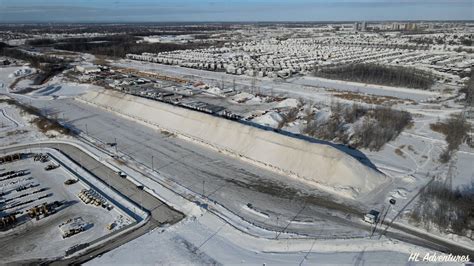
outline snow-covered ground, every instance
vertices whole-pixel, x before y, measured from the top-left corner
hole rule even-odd
[[[291,83],[318,88],[324,88],[361,93],[363,93],[381,96],[387,96],[417,101],[421,101],[443,95],[438,92],[415,89],[407,88],[399,88],[379,85],[365,84],[343,81],[332,80],[315,77],[305,76],[291,79],[288,81]]]
[[[257,86],[262,93],[273,93],[284,94],[296,98],[301,97],[318,101],[325,100],[330,100],[330,98],[324,95],[328,89],[334,89],[344,91],[351,91],[372,94],[382,96],[392,96],[404,99],[409,99],[417,101],[425,100],[439,96],[443,96],[442,92],[432,91],[415,90],[411,89],[381,86],[377,85],[370,85],[359,83],[354,83],[343,81],[338,81],[309,77],[300,77],[289,79],[284,81],[280,80],[275,81],[269,78],[254,78],[243,76],[229,75],[225,73],[186,68],[181,67],[129,60],[121,60],[112,62],[113,66],[138,69],[136,70],[161,73],[166,75],[191,78],[201,81],[219,82],[223,81],[228,84],[232,84],[235,80],[235,84],[246,86]]]
[[[174,226],[167,228],[159,228],[87,263],[87,265],[122,264],[189,264],[206,265],[213,264],[292,265],[333,264],[356,265],[360,263],[371,265],[379,265],[389,263],[398,265],[406,264],[411,252],[427,253],[429,250],[387,239],[343,240],[294,240],[290,239],[278,240],[261,239],[238,233],[234,228],[209,213],[205,213],[201,216],[185,220]],[[319,227],[314,230],[324,230]]]
[[[86,84],[66,83],[55,81],[57,82],[51,82],[39,89],[32,92],[28,94],[34,97],[44,97],[48,96],[53,97],[72,97],[80,95],[85,93],[90,90],[93,85]]]
[[[196,212],[187,220],[175,226],[156,230],[135,240],[92,261],[91,264],[112,264],[119,261],[129,264],[171,262],[187,264],[208,264],[216,262],[226,264],[248,263],[253,264],[299,264],[300,262],[338,264],[378,264],[386,262],[388,256],[397,264],[405,264],[410,252],[427,252],[423,249],[383,238],[382,242],[365,239],[332,241],[312,240],[304,241],[278,240],[272,241],[261,239],[254,239],[245,234],[234,232],[234,228],[207,211],[202,217]],[[414,126],[408,129],[378,152],[362,151],[377,168],[395,179],[391,186],[384,187],[371,196],[372,201],[363,203],[380,210],[390,197],[397,199],[397,206],[391,209],[387,217],[393,218],[403,206],[408,203],[423,185],[427,183],[431,175],[442,176],[447,173],[447,166],[438,162],[439,155],[446,144],[444,136],[430,130],[429,124],[445,118],[461,109],[454,102],[450,102],[451,107],[432,108],[431,104],[402,105],[395,108],[404,109],[414,114]],[[293,98],[281,104],[292,108],[298,96],[307,96],[313,100],[329,102],[332,96],[323,89],[291,85],[284,82],[279,85],[267,79],[259,81],[262,87],[286,93]],[[463,144],[460,151],[456,153],[456,170],[458,174],[453,183],[457,186],[465,186],[473,181],[473,172],[470,164],[474,159],[474,154],[472,149]],[[59,90],[52,92],[57,96],[70,96],[87,91],[87,87],[76,88],[77,84],[68,84],[61,80],[57,80],[55,86],[62,86]],[[418,101],[437,96],[437,92],[413,92],[399,90],[405,97]],[[0,91],[5,91],[6,86],[13,81],[8,76],[13,69],[0,68]],[[39,133],[32,133],[26,138],[4,136],[4,140],[11,142],[30,140],[43,137]],[[245,105],[261,102],[255,97],[243,94],[231,100],[236,102],[247,97]],[[158,65],[157,69],[170,73],[188,73],[181,69]],[[36,92],[26,96],[48,100],[49,92],[46,88],[43,92]],[[142,146],[133,147],[133,142],[128,142],[126,149],[137,156]],[[267,218],[244,209],[248,216],[259,216],[262,220]],[[15,116],[15,108],[6,107],[11,116]],[[250,80],[242,79],[236,83],[250,84]],[[321,235],[325,233],[319,222],[315,230],[321,230]],[[75,119],[93,122],[79,115]],[[211,72],[219,81],[222,74]],[[77,111],[81,108],[71,106],[71,112]],[[169,167],[168,162],[162,162],[162,167]],[[106,134],[102,128],[98,127],[100,134]],[[245,201],[236,203],[240,209]],[[269,124],[279,120],[272,118]],[[396,153],[397,148],[401,151],[401,155]],[[370,91],[378,89],[369,86]],[[61,104],[56,104],[57,109],[61,108]],[[202,73],[194,69],[196,75]],[[413,203],[404,211],[409,211]],[[231,78],[224,75],[228,82]],[[269,218],[278,219],[276,215]],[[89,130],[93,127],[89,123]]]

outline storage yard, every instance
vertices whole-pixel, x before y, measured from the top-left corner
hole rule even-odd
[[[114,196],[108,196],[99,188],[90,183],[90,177],[77,176],[86,172],[78,170],[78,166],[54,157],[47,149],[33,149],[33,153],[26,150],[11,154],[5,155],[0,159],[1,214],[0,233],[2,263],[17,261],[49,260],[57,257],[68,256],[95,243],[101,239],[106,239],[112,232],[118,232],[139,222],[131,216],[129,211],[115,204]],[[24,246],[25,241],[30,244]]]

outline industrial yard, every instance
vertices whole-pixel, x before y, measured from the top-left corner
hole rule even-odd
[[[474,159],[472,87],[474,60],[472,44],[474,25],[470,22],[357,21],[332,23],[220,24],[121,25],[57,25],[51,28],[32,24],[29,29],[8,25],[0,26],[0,36],[5,44],[0,57],[0,253],[5,263],[174,264],[312,264],[325,263],[348,264],[384,264],[389,256],[394,264],[406,264],[412,253],[454,254],[474,257],[473,242],[472,190],[474,174],[469,163]]]
[[[47,149],[33,149],[44,153],[32,153],[22,149],[17,153],[3,156],[1,165],[1,208],[2,224],[0,236],[2,244],[2,259],[4,263],[23,261],[49,260],[58,257],[69,256],[80,250],[108,237],[113,233],[134,225],[138,222],[129,210],[115,204],[114,196],[96,184],[90,183],[91,177],[79,176],[77,174],[86,175],[85,171],[79,171],[78,166],[66,161],[61,161],[50,154]],[[85,191],[91,196],[85,197]],[[25,241],[30,244],[24,246]]]

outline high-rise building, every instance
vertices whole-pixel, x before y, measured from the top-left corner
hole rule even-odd
[[[363,21],[361,27],[361,31],[366,31],[367,29],[367,25],[366,21]]]
[[[359,29],[359,23],[357,22],[355,22],[353,28],[354,31],[358,31]]]

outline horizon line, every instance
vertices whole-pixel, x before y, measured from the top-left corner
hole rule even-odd
[[[474,19],[442,19],[432,20],[416,19],[394,20],[390,19],[384,20],[373,20],[367,19],[369,20],[300,20],[302,21],[294,20],[273,20],[264,21],[266,20],[230,21],[178,21],[180,20],[172,21],[119,21],[102,21],[104,22],[99,21],[95,22],[89,21],[69,21],[71,22],[63,21],[48,22],[42,21],[2,22],[0,20],[0,24],[170,24],[175,23],[179,24],[188,23],[190,24],[195,23],[230,24],[229,23],[235,24],[252,23],[310,23],[340,23],[369,22],[377,23],[378,22],[474,22]]]

